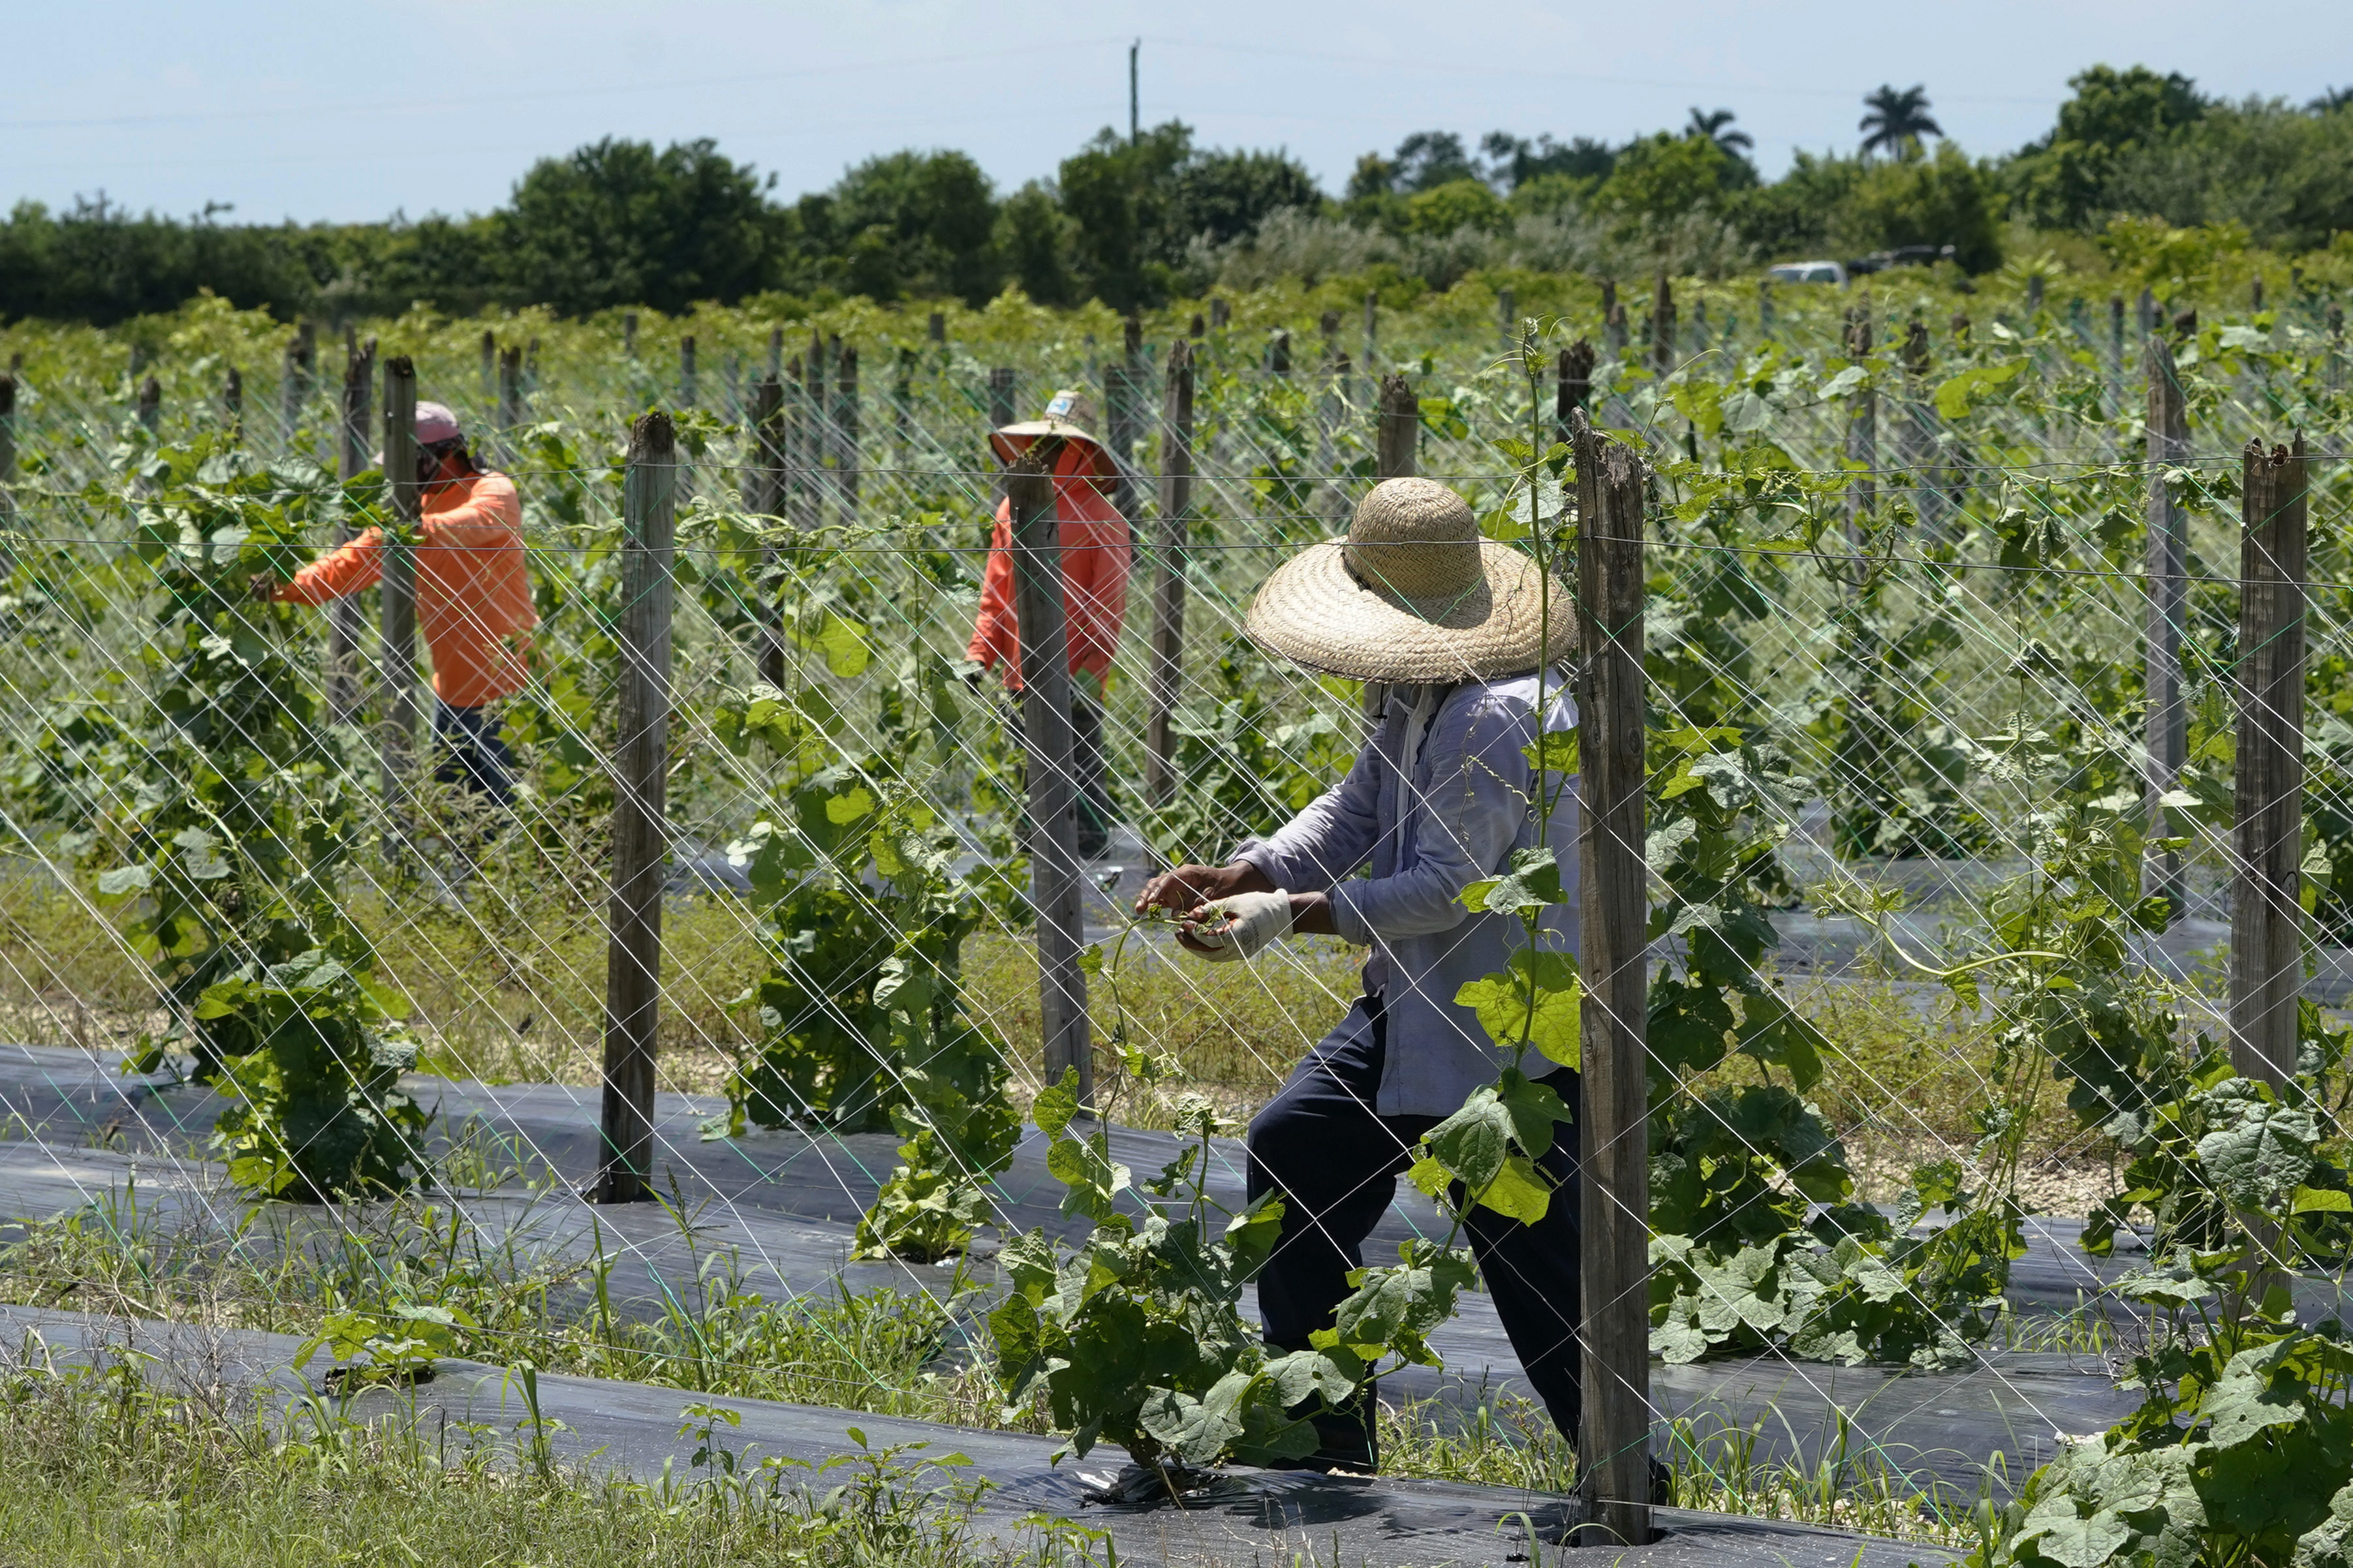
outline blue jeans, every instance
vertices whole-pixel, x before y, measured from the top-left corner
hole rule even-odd
[[[463,708],[451,706],[436,700],[432,730],[445,750],[435,774],[438,783],[464,784],[468,791],[505,809],[513,803],[512,776],[516,763],[501,736],[498,719],[487,706]]]
[[[1381,1000],[1363,997],[1249,1125],[1248,1192],[1251,1199],[1279,1192],[1285,1204],[1279,1241],[1257,1279],[1266,1341],[1282,1351],[1307,1349],[1312,1331],[1333,1326],[1335,1307],[1350,1292],[1345,1275],[1363,1265],[1362,1244],[1395,1196],[1397,1177],[1411,1163],[1419,1137],[1441,1119],[1430,1116],[1378,1116],[1373,1110],[1388,1045]],[[1556,1184],[1546,1216],[1532,1226],[1482,1207],[1472,1211],[1464,1226],[1481,1273],[1527,1380],[1563,1434],[1575,1443],[1581,1414],[1579,1179],[1577,1143],[1582,1121],[1580,1079],[1564,1069],[1541,1079],[1570,1107],[1576,1124],[1559,1128],[1552,1147],[1537,1164]],[[1318,1419],[1324,1457],[1370,1469],[1378,1460],[1366,1408]]]

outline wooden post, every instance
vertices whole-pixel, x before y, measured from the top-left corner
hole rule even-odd
[[[16,463],[16,406],[17,385],[16,376],[12,368],[10,374],[0,374],[0,526],[13,526],[15,512],[12,489]]]
[[[2144,351],[2147,399],[2146,446],[2148,468],[2146,510],[2145,741],[2146,837],[2153,841],[2172,836],[2162,797],[2176,787],[2186,759],[2187,709],[2182,690],[2180,649],[2187,605],[2187,521],[2166,483],[2166,469],[2188,459],[2186,403],[2170,351],[2161,335],[2150,333]],[[2167,898],[2168,925],[2185,913],[2179,856],[2172,851],[2148,850],[2145,855],[2142,879],[2144,895]]]
[[[1050,1084],[1075,1068],[1081,1104],[1092,1105],[1092,1061],[1084,976],[1077,963],[1082,942],[1080,869],[1075,851],[1076,783],[1072,768],[1072,717],[1058,514],[1050,475],[1062,442],[1051,437],[1033,441],[1008,474],[1022,690],[1021,708],[1027,752],[1028,835],[1039,957],[1045,1079]]]
[[[1418,399],[1402,372],[1394,372],[1382,378],[1377,408],[1376,473],[1380,479],[1415,475],[1419,421]]]
[[[1008,367],[996,367],[988,373],[988,419],[991,431],[1015,423],[1017,419],[1016,371]]]
[[[494,330],[486,327],[480,336],[479,349],[480,390],[485,401],[492,398],[495,392],[496,362],[497,349]]]
[[[1378,293],[1369,289],[1365,296],[1363,310],[1363,363],[1368,374],[1376,372],[1377,360],[1377,324]]]
[[[1205,337],[1207,330],[1205,319],[1201,313],[1196,311],[1189,319],[1187,334],[1190,340],[1198,342]]]
[[[1561,350],[1557,357],[1557,384],[1556,402],[1556,439],[1569,440],[1573,416],[1588,405],[1591,389],[1591,375],[1597,359],[1589,341],[1581,337],[1571,345]]]
[[[631,310],[624,312],[622,320],[623,334],[623,344],[625,356],[632,360],[636,358],[638,321],[638,312]]]
[[[944,312],[935,310],[929,313],[927,321],[927,340],[935,344],[944,345],[946,342],[946,327]]]
[[[1851,527],[1875,512],[1878,458],[1876,392],[1867,383],[1857,396],[1848,433],[1847,456],[1862,467],[1848,492],[1848,511]],[[1850,311],[1845,331],[1846,356],[1852,361],[1861,363],[1873,353],[1873,327],[1868,305]]]
[[[1925,322],[1915,314],[1908,324],[1900,357],[1905,376],[1904,394],[1897,406],[1897,433],[1901,459],[1910,474],[1915,519],[1932,537],[1942,537],[1941,495],[1933,464],[1936,442],[1926,384],[1932,363],[1931,337]]]
[[[699,405],[699,377],[697,342],[694,335],[687,334],[681,337],[679,348],[681,407],[691,409]]]
[[[1577,565],[1583,668],[1578,693],[1582,816],[1579,842],[1583,1125],[1581,1134],[1583,1429],[1577,1444],[1588,1529],[1608,1543],[1640,1546],[1651,1537],[1646,995],[1644,554],[1646,477],[1637,454],[1573,416],[1581,527]]]
[[[416,662],[417,613],[413,540],[420,517],[421,489],[417,479],[417,449],[414,434],[417,380],[411,358],[397,354],[385,361],[380,448],[391,516],[400,540],[387,539],[381,553],[380,627],[380,748],[382,791],[388,811],[387,837],[396,844],[406,837],[418,716]]]
[[[2257,272],[2252,279],[2250,300],[2252,312],[2260,312],[2264,309],[2265,296],[2264,280],[2261,273]]]
[[[845,529],[855,522],[860,498],[861,429],[862,425],[859,386],[859,354],[854,345],[840,347],[837,359],[835,384],[835,415],[832,422],[836,464],[834,492],[837,520]]]
[[[368,340],[364,348],[347,337],[345,371],[337,423],[338,477],[345,488],[346,507],[352,502],[352,483],[374,466],[369,432],[375,408],[375,339]],[[327,696],[331,722],[350,721],[360,707],[358,651],[364,622],[362,605],[358,597],[347,595],[333,601],[328,608]],[[348,522],[339,516],[334,527],[332,542],[339,547],[353,535]]]
[[[1154,584],[1146,736],[1146,797],[1155,805],[1165,804],[1173,790],[1171,719],[1180,700],[1189,516],[1193,482],[1194,364],[1191,342],[1181,338],[1170,345],[1161,449],[1162,493]]]
[[[1222,296],[1217,296],[1210,300],[1209,314],[1209,324],[1212,331],[1221,331],[1229,324],[1231,314],[1230,300]]]
[[[783,350],[784,331],[781,326],[771,329],[768,341],[768,375],[781,379],[783,373]]]
[[[502,437],[509,434],[524,423],[522,386],[522,352],[520,347],[508,347],[500,353],[497,426]]]
[[[243,388],[241,374],[236,366],[229,366],[226,372],[223,389],[223,402],[226,426],[232,438],[241,436],[243,406]]]
[[[286,347],[280,389],[281,442],[290,444],[313,389],[316,368],[316,329],[311,322],[301,322]]]
[[[2126,330],[2125,325],[2126,310],[2122,295],[2112,295],[2109,304],[2109,355],[2112,383],[2115,388],[2118,415],[2123,411],[2123,383],[2125,369]]]
[[[1279,331],[1274,336],[1270,346],[1268,366],[1270,373],[1278,376],[1289,376],[1292,368],[1290,333],[1286,331]]]
[[[1674,341],[1676,309],[1668,275],[1662,269],[1657,277],[1651,321],[1651,346],[1654,373],[1662,379],[1674,369],[1675,348]]]
[[[1760,277],[1758,284],[1759,336],[1767,341],[1771,340],[1776,325],[1775,304],[1775,291],[1772,279]]]
[[[2136,318],[2138,332],[2144,341],[2158,330],[2159,323],[2159,314],[2152,290],[2145,286],[2136,300]]]
[[[137,389],[136,417],[138,422],[151,436],[157,435],[160,431],[162,392],[158,379],[150,374]]]
[[[660,992],[662,895],[668,851],[665,827],[668,730],[670,721],[676,462],[674,428],[669,416],[657,412],[639,416],[631,428],[623,499],[621,661],[614,759],[614,806],[601,1125],[604,1156],[596,1201],[628,1203],[644,1196],[650,1178],[657,1032]]]
[[[781,523],[786,520],[787,432],[782,380],[773,373],[759,383],[754,393],[754,414],[755,447],[749,510]],[[761,632],[756,661],[761,680],[781,690],[786,683],[786,647],[783,630],[784,616],[776,566],[780,552],[772,545],[763,549],[764,571],[754,587],[757,601],[754,610]]]
[[[783,428],[782,466],[784,476],[780,490],[781,516],[798,529],[811,526],[805,500],[811,487],[804,469],[811,424],[808,412],[807,371],[800,355],[791,357],[785,369],[785,407],[782,418]]]
[[[2236,784],[2229,999],[2232,1056],[2239,1074],[2283,1089],[2295,1073],[2303,970],[2303,911],[2300,900],[2303,818],[2303,713],[2306,653],[2306,446],[2300,432],[2287,447],[2251,441],[2243,453]]]

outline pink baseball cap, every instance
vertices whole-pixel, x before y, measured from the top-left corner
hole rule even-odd
[[[416,441],[420,446],[434,445],[457,438],[462,434],[456,416],[448,406],[436,402],[421,401],[416,405],[413,429]],[[382,467],[384,459],[380,449],[373,458],[378,468]]]

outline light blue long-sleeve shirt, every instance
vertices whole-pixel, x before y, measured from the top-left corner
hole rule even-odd
[[[1452,1003],[1461,984],[1504,968],[1526,932],[1510,913],[1470,912],[1457,900],[1466,886],[1505,870],[1514,852],[1537,842],[1536,774],[1523,751],[1537,735],[1537,677],[1531,675],[1443,687],[1392,687],[1379,721],[1344,779],[1269,838],[1246,840],[1236,855],[1289,892],[1327,891],[1335,929],[1345,941],[1371,948],[1363,972],[1366,992],[1384,998],[1387,1047],[1376,1112],[1382,1115],[1451,1115],[1473,1089],[1493,1082],[1507,1056],[1491,1043],[1472,1010]],[[1541,946],[1577,952],[1577,797],[1573,781],[1552,805],[1548,836],[1558,860],[1567,903],[1548,908],[1540,929]],[[1564,675],[1546,676],[1545,731],[1570,729],[1576,715]],[[1534,1077],[1556,1068],[1533,1049],[1520,1065]]]

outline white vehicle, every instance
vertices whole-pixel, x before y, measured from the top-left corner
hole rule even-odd
[[[1842,286],[1848,282],[1847,269],[1841,263],[1832,260],[1810,260],[1774,265],[1767,268],[1767,277],[1771,281],[1788,283],[1830,283]]]

